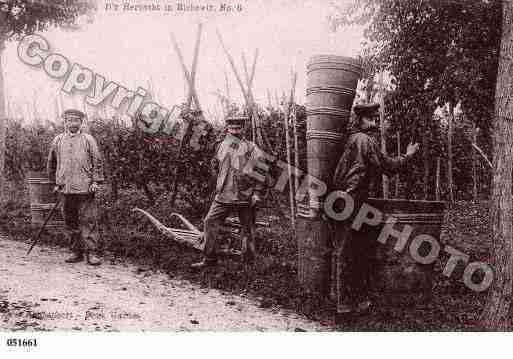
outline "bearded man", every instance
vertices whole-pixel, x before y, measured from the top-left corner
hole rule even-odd
[[[98,265],[102,263],[97,254],[99,241],[98,220],[98,212],[95,195],[104,179],[102,158],[96,141],[90,134],[82,132],[82,125],[86,115],[78,110],[70,109],[63,112],[65,132],[56,136],[52,142],[47,163],[48,178],[56,184],[54,191],[59,193],[62,197],[62,211],[65,224],[65,233],[71,244],[72,256],[65,261],[69,263],[76,263],[86,259],[89,265]]]
[[[353,216],[343,222],[335,223],[334,253],[335,269],[333,274],[334,284],[332,291],[337,301],[337,317],[343,318],[347,313],[367,311],[371,304],[369,297],[369,282],[373,267],[376,241],[371,230],[363,228],[357,231],[351,228],[351,223],[361,207],[369,197],[369,190],[377,185],[382,174],[392,175],[403,169],[419,148],[419,144],[409,144],[405,155],[392,158],[381,152],[377,139],[377,122],[379,118],[379,104],[359,104],[354,106],[354,111],[356,115],[353,132],[348,139],[343,154],[338,163],[333,181],[334,190],[341,190],[350,195],[354,201],[354,207]]]

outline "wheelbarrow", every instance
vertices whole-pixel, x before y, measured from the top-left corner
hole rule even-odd
[[[132,211],[141,213],[147,217],[163,235],[175,241],[200,251],[203,251],[205,246],[204,233],[195,226],[182,215],[178,213],[171,213],[170,218],[176,217],[179,220],[184,228],[176,228],[168,227],[146,211],[135,207]],[[242,256],[247,242],[247,237],[242,235],[242,226],[237,218],[229,217],[225,222],[219,233],[223,235],[218,248],[218,254],[222,254],[230,256]],[[262,221],[256,221],[254,225],[269,227],[269,223]]]

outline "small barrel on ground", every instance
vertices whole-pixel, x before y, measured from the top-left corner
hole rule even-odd
[[[38,227],[42,225],[57,201],[57,194],[53,193],[54,183],[49,180],[45,172],[39,171],[40,172],[33,171],[28,174],[28,180],[31,214],[31,224]],[[56,209],[53,214],[52,218],[48,222],[45,228],[50,229],[63,229],[64,223],[60,209]]]

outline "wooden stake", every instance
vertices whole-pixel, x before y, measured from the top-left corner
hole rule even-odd
[[[293,74],[291,91],[290,96],[290,100],[287,105],[285,111],[285,116],[284,120],[285,124],[286,144],[287,162],[288,166],[289,188],[290,209],[291,217],[291,222],[294,233],[296,232],[295,215],[295,207],[294,184],[292,178],[292,161],[290,147],[289,121],[290,110],[295,96],[295,90],[297,77],[296,74]]]
[[[396,174],[395,193],[395,198],[398,198],[399,196],[400,177],[398,172],[398,174]],[[400,156],[401,154],[401,150],[400,133],[398,130],[396,134],[397,140],[397,156]]]
[[[230,89],[228,75],[226,71],[224,71],[225,78],[226,96],[226,115],[228,115],[231,104]]]
[[[200,45],[202,28],[201,22],[198,26],[197,35],[196,39],[192,65],[190,81],[190,90],[189,95],[187,101],[187,108],[190,108],[192,101],[193,97],[193,93],[196,94],[195,85],[196,72]],[[199,102],[196,95],[195,98],[196,108],[200,110]]]
[[[187,108],[190,108],[191,104],[189,100],[189,96],[191,96],[195,103],[197,110],[201,110],[200,102],[199,101],[195,89],[194,84],[192,81],[192,76],[187,69],[182,53],[175,38],[171,32],[171,38],[173,46],[181,64],[184,75],[186,81],[189,85],[189,94],[187,100]],[[200,45],[198,43],[200,37],[202,24],[198,24],[198,31],[197,42],[195,48]],[[196,61],[193,58],[193,64],[197,63],[197,58]],[[191,70],[194,71],[194,77],[195,75],[195,67]]]
[[[472,148],[472,167],[473,189],[473,200],[477,202],[478,195],[477,176],[476,155],[476,151],[473,145]],[[472,125],[472,144],[476,144],[477,146],[477,128],[475,122]]]
[[[247,104],[251,102],[250,101],[247,94],[245,89],[241,78],[238,72],[234,61],[233,58],[227,49],[225,45],[219,30],[216,30],[216,33],[220,42],[224,52],[227,57],[230,64],[233,72],[240,87],[244,97]]]
[[[436,200],[439,201],[440,199],[440,157],[437,157],[436,174],[436,193],[435,191]]]
[[[386,154],[386,144],[385,121],[385,105],[384,101],[385,93],[383,78],[383,72],[381,72],[379,76],[379,95],[380,111],[379,110],[380,123],[381,150],[382,153]],[[389,181],[388,176],[382,174],[382,184],[383,198],[386,199],[389,197]]]
[[[186,108],[188,111],[191,107],[193,99],[194,101],[196,109],[201,111],[201,107],[195,88],[195,83],[196,70],[198,58],[200,41],[201,37],[202,24],[199,22],[192,64],[191,73],[189,74],[182,54],[177,42],[172,33],[171,34],[171,39],[180,62],[186,79],[189,85],[189,92],[186,103]],[[179,179],[178,180],[179,170],[179,166],[177,165],[174,170],[172,192],[170,203],[172,207],[176,197]],[[183,149],[184,151],[185,140],[188,136],[191,129],[191,124],[188,125],[185,134],[180,142],[177,158],[181,160]]]
[[[447,174],[449,194],[449,200],[452,204],[454,202],[453,181],[453,162],[452,145],[453,125],[454,117],[453,119],[454,111],[453,105],[450,102],[448,106],[449,107],[448,124],[447,144],[448,150]]]
[[[251,81],[248,70],[247,65],[247,63],[244,52],[242,52],[242,60],[244,73],[245,75],[248,97],[251,101],[253,100],[250,95],[251,87]],[[254,116],[251,116],[251,127],[252,139],[255,143],[256,141],[256,136],[257,138],[256,129],[256,120]],[[254,104],[252,102],[246,105],[250,108],[248,108],[248,111],[252,112]]]
[[[293,99],[293,103],[291,104],[292,108],[291,114],[293,130],[294,142],[294,167],[298,169],[299,169],[299,151],[298,142],[297,125],[296,110],[295,103],[295,99]],[[297,191],[299,187],[299,180],[298,175],[294,176],[294,187],[295,191]],[[296,83],[297,79],[297,72],[292,71],[293,82]],[[297,203],[296,206],[297,208]]]

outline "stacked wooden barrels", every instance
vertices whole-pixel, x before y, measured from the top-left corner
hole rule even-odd
[[[319,55],[311,58],[307,66],[307,170],[312,182],[322,181],[330,188],[335,169],[343,148],[358,81],[361,75],[362,69],[359,61],[348,57],[325,55]],[[329,289],[331,249],[329,245],[330,237],[330,231],[326,223],[316,216],[317,210],[322,208],[322,198],[318,198],[311,192],[309,203],[298,210],[298,235],[299,265],[298,272],[300,284],[308,291],[314,293],[324,293]]]
[[[343,150],[348,133],[348,126],[357,83],[362,71],[358,61],[346,57],[322,55],[312,57],[307,66],[307,167],[308,175],[314,178],[310,181],[313,187],[318,183],[325,183],[328,194],[332,189],[332,179]],[[310,192],[309,202],[298,208],[298,274],[300,283],[306,291],[318,295],[327,295],[330,286],[331,252],[331,238],[333,234],[327,222],[320,218],[323,207],[323,198],[316,196],[315,190]],[[385,244],[378,244],[376,263],[371,290],[377,290],[381,293],[388,292],[413,294],[417,293],[430,295],[434,276],[434,264],[425,265],[414,260],[407,249],[401,253],[394,249],[395,241],[391,240]],[[378,209],[382,214],[383,219],[380,225],[375,227],[370,233],[377,238],[384,225],[393,222],[399,231],[406,225],[413,227],[411,239],[419,235],[428,235],[439,241],[446,203],[431,201],[392,200],[369,199],[368,204]],[[389,298],[396,298],[401,296],[394,295]]]
[[[31,221],[32,225],[40,227],[43,224],[49,213],[54,206],[57,199],[57,194],[53,193],[54,183],[49,180],[45,172],[30,172],[28,178],[31,214]],[[62,228],[64,224],[60,210],[56,210],[51,218],[46,225],[45,228],[52,229],[57,229]]]

